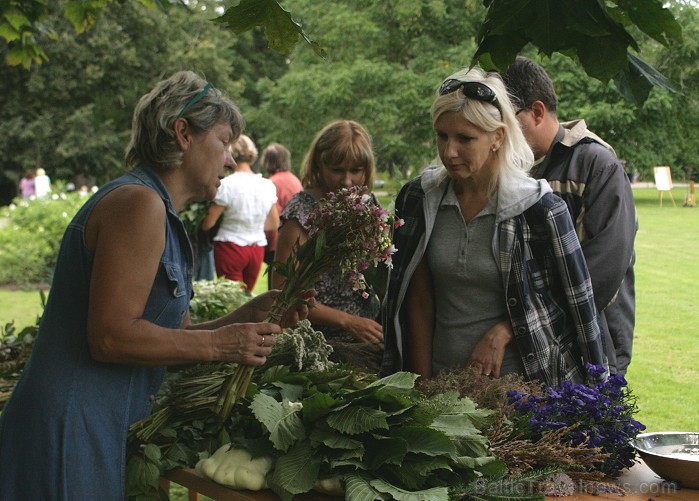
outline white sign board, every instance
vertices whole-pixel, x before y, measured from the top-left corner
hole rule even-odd
[[[656,186],[659,191],[670,191],[672,188],[672,183],[671,176],[670,167],[666,166],[661,166],[657,167],[654,167],[654,171],[655,181]]]

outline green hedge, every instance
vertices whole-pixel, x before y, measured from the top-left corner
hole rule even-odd
[[[45,200],[21,200],[0,210],[0,271],[0,284],[9,284],[26,285],[36,283],[50,283],[62,237],[67,225],[86,199],[76,194],[61,194]]]

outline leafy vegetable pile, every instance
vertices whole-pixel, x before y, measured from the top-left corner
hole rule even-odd
[[[627,430],[627,437],[634,435],[634,405],[629,393],[621,391],[620,379],[608,382],[609,389],[564,385],[577,396],[510,376],[492,380],[466,370],[454,371],[415,386],[416,374],[403,372],[381,379],[348,366],[341,366],[328,361],[331,349],[321,334],[304,321],[295,329],[286,329],[280,336],[268,364],[254,372],[253,382],[226,421],[212,410],[219,391],[233,364],[205,364],[191,367],[169,378],[151,416],[131,428],[127,484],[130,499],[152,499],[144,496],[157,492],[159,476],[170,469],[201,464],[200,471],[210,471],[213,479],[231,479],[225,467],[242,455],[267,466],[261,478],[258,474],[253,485],[268,485],[285,501],[331,480],[344,488],[346,500],[382,500],[543,499],[543,493],[565,495],[582,488],[595,491],[620,490],[604,481],[605,461],[615,451],[627,458],[623,443],[591,440],[597,434],[606,437],[601,428]],[[578,404],[579,393],[590,394],[605,393],[607,399],[595,399],[611,412],[595,431],[588,427],[599,416],[600,408]],[[578,412],[561,418],[562,403]]]
[[[127,468],[127,492],[131,499],[153,499],[147,493],[159,492],[159,478],[162,473],[178,467],[193,465],[199,460],[209,456],[222,445],[230,442],[230,430],[237,427],[238,415],[234,414],[229,420],[222,420],[213,409],[222,389],[237,365],[230,363],[194,364],[178,372],[170,372],[153,405],[153,414],[131,426],[129,437],[129,458]],[[305,319],[294,329],[287,329],[277,336],[277,341],[263,373],[262,367],[256,370],[254,381],[261,380],[264,374],[287,373],[293,370],[311,369],[321,372],[329,370],[333,365],[328,359],[332,350],[325,342],[323,334],[313,329]],[[258,391],[253,383],[248,393]],[[161,499],[167,499],[166,493],[160,491]]]
[[[478,409],[470,399],[459,397],[455,392],[426,398],[414,389],[415,374],[402,372],[364,384],[366,380],[348,380],[349,373],[307,372],[268,379],[253,398],[249,408],[252,415],[241,414],[237,434],[231,437],[233,444],[244,447],[256,454],[264,454],[277,458],[269,482],[271,488],[284,500],[293,499],[293,495],[311,490],[318,479],[340,475],[346,487],[346,499],[409,499],[450,500],[450,486],[472,481],[487,473],[497,472],[503,466],[489,453],[485,437],[479,431],[489,411]]]

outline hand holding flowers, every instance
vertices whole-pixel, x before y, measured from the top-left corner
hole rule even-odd
[[[396,250],[392,244],[392,230],[403,222],[396,221],[392,215],[375,203],[373,198],[366,193],[366,187],[352,187],[327,194],[326,198],[320,200],[316,209],[308,218],[310,229],[307,241],[297,245],[290,255],[286,263],[274,262],[269,267],[285,278],[285,282],[270,311],[266,321],[280,323],[284,312],[305,301],[304,292],[312,288],[320,276],[335,266],[339,266],[345,276],[353,285],[353,289],[361,292],[368,298],[367,284],[364,272],[383,263],[390,268],[392,255]],[[223,418],[227,419],[235,403],[245,394],[252,375],[253,367],[239,366],[223,387],[218,401],[213,410]]]

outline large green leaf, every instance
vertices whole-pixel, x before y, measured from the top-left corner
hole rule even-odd
[[[400,438],[384,437],[377,436],[372,440],[368,440],[366,444],[366,453],[364,457],[364,461],[369,471],[375,471],[384,464],[390,464],[399,465],[407,453],[408,449],[408,444],[405,439]]]
[[[632,54],[627,53],[629,68],[619,73],[615,78],[615,84],[623,96],[628,100],[640,106],[646,101],[653,85],[674,92],[680,92],[673,82],[668,79],[654,68]]]
[[[498,461],[498,459],[492,456],[485,456],[475,457],[465,456],[461,456],[456,459],[456,463],[460,466],[464,468],[475,470],[487,465]]]
[[[619,72],[620,68],[625,70],[627,62],[627,44],[622,40],[617,37],[610,35],[605,37],[588,38],[580,41],[575,48],[580,61],[587,74],[603,82],[607,82]]]
[[[326,430],[319,428],[314,428],[309,437],[313,446],[315,446],[321,443],[327,447],[333,449],[339,449],[357,451],[362,455],[364,450],[364,445],[362,441],[356,440],[332,430]]]
[[[431,458],[428,462],[421,457],[415,457],[408,455],[402,463],[396,466],[390,465],[383,466],[382,471],[386,472],[395,480],[409,490],[416,490],[421,489],[432,472],[439,470],[446,472],[453,472],[452,468],[453,464],[442,458]]]
[[[380,410],[362,406],[349,406],[334,412],[327,416],[327,423],[333,428],[343,433],[347,433],[353,435],[379,429],[388,429],[387,417],[386,413]]]
[[[531,44],[549,57],[556,51],[579,61],[587,74],[605,83],[614,78],[618,89],[624,97],[639,105],[646,101],[652,84],[666,87],[659,82],[667,79],[649,65],[638,59],[638,64],[629,62],[628,49],[639,50],[638,43],[626,29],[624,24],[634,24],[645,33],[667,45],[671,41],[679,42],[682,38],[681,27],[661,0],[641,0],[630,2],[619,0],[613,0],[616,5],[596,1],[562,0],[483,0],[488,12],[478,36],[478,46],[471,63],[478,63],[487,70],[504,71],[527,44]],[[638,66],[648,68],[652,78],[643,71],[639,71]]]
[[[393,374],[375,381],[367,386],[367,388],[372,388],[382,386],[400,389],[413,389],[415,382],[419,376],[417,374],[409,372],[397,372]]]
[[[397,487],[381,479],[377,479],[370,482],[370,485],[380,492],[390,494],[392,498],[398,501],[449,501],[449,495],[448,488],[444,487],[440,487],[417,491],[408,491]]]
[[[240,34],[250,30],[258,25],[264,28],[265,35],[271,48],[281,53],[286,54],[290,53],[301,35],[319,56],[325,57],[324,50],[304,32],[301,26],[292,19],[290,13],[276,0],[240,0],[240,2],[227,9],[224,14],[213,21],[223,24],[235,33]]]
[[[293,402],[297,402],[301,400],[303,396],[304,390],[303,386],[295,384],[289,384],[284,382],[276,381],[273,385],[280,389],[280,394],[284,400],[292,401]]]
[[[390,499],[390,495],[380,493],[370,485],[371,477],[367,475],[359,474],[348,474],[344,476],[345,488],[345,501],[381,501]]]
[[[447,455],[452,458],[456,453],[456,449],[454,444],[450,438],[442,432],[431,428],[419,426],[402,426],[391,430],[391,436],[404,439],[408,445],[408,451],[412,453],[419,453],[431,456]]]
[[[303,420],[307,422],[313,422],[329,413],[332,409],[338,405],[338,401],[327,393],[318,392],[303,400]]]
[[[456,443],[458,457],[457,462],[462,463],[467,460],[462,458],[492,458],[492,455],[489,449],[488,444],[484,437],[480,436],[473,435],[465,437],[461,437]],[[488,461],[484,461],[483,464],[489,463]]]
[[[289,407],[288,401],[278,402],[272,397],[259,392],[253,400],[250,407],[256,418],[267,428],[270,433],[270,440],[278,450],[287,451],[291,445],[305,438],[305,429],[303,424],[296,411]]]
[[[469,416],[465,414],[454,414],[452,415],[443,415],[437,416],[431,425],[431,427],[442,432],[451,437],[480,436],[480,431],[474,424],[473,419]]]
[[[317,452],[307,441],[300,441],[286,454],[279,457],[276,461],[274,472],[270,483],[273,490],[281,496],[286,498],[290,494],[292,495],[310,491],[317,480],[322,460],[321,456]]]
[[[355,403],[360,401],[365,402],[371,402],[369,405],[380,408],[389,415],[393,416],[401,414],[411,409],[414,405],[414,399],[409,395],[407,391],[389,387],[376,390],[360,399],[353,399],[352,402]]]
[[[660,0],[634,0],[631,2],[618,2],[626,8],[630,20],[641,30],[659,42],[667,46],[671,40],[680,44],[682,41],[682,28],[669,9]]]

